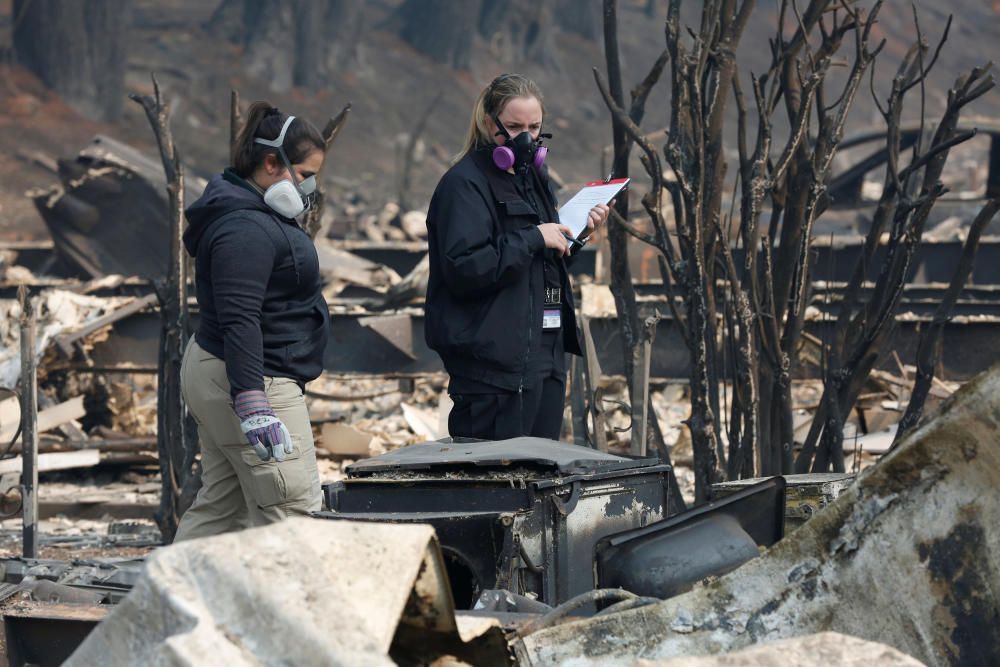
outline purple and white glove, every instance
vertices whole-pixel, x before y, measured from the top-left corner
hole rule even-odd
[[[240,427],[250,445],[261,460],[266,461],[273,457],[275,461],[282,461],[293,452],[293,445],[290,433],[271,408],[266,393],[259,390],[242,391],[234,397],[234,410],[240,420]]]

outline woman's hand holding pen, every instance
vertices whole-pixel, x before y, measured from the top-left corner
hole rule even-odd
[[[568,256],[570,252],[571,233],[568,227],[555,223],[546,223],[538,225],[537,229],[541,232],[545,243],[545,247],[558,251],[559,254]]]
[[[555,223],[547,223],[537,226],[545,241],[545,247],[553,249],[565,256],[569,255],[573,244],[582,246],[584,241],[599,228],[605,224],[610,214],[610,207],[615,205],[615,199],[609,204],[597,204],[589,211],[586,232],[582,235],[581,240],[574,239],[569,228],[563,225]]]

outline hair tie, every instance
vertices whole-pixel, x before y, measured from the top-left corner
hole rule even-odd
[[[265,117],[269,117],[277,115],[281,115],[281,114],[280,110],[276,107],[272,107],[265,113]]]

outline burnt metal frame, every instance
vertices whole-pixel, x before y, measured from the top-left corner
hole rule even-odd
[[[505,536],[495,550],[494,580],[478,582],[481,588],[512,587],[513,592],[522,593],[528,589],[527,577],[540,577],[540,589],[548,603],[564,601],[573,593],[570,574],[585,566],[594,586],[594,563],[576,564],[570,562],[571,554],[568,520],[587,491],[583,483],[620,482],[627,484],[630,477],[661,475],[662,517],[671,514],[668,486],[672,467],[666,464],[654,464],[656,460],[644,459],[611,464],[590,472],[574,472],[551,478],[529,478],[509,476],[487,479],[467,475],[460,478],[443,478],[419,475],[407,470],[390,472],[414,474],[411,478],[357,477],[325,486],[325,496],[330,510],[313,514],[318,518],[372,521],[415,522],[430,523],[436,527],[443,522],[466,517],[495,517],[494,530],[505,527]],[[528,514],[537,509],[544,531],[553,538],[542,542],[542,561],[536,564],[530,560],[513,529],[517,516]],[[476,499],[483,504],[452,511],[453,490],[471,485],[489,488],[489,492],[478,494]],[[370,485],[378,491],[368,496],[379,504],[363,508],[343,507],[348,485],[356,490]],[[412,512],[399,512],[398,494],[409,494],[408,506]],[[442,540],[442,548],[472,561]],[[561,487],[567,489],[563,495],[555,492]]]

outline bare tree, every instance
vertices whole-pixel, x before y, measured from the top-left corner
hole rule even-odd
[[[633,427],[643,428],[640,415],[645,415],[649,427],[644,429],[651,441],[648,449],[656,451],[662,460],[669,463],[670,459],[655,412],[649,406],[639,403],[642,399],[633,393],[637,358],[644,343],[652,334],[649,328],[640,326],[637,302],[627,258],[627,240],[624,227],[613,225],[607,230],[611,249],[611,289],[615,302],[622,333],[623,355],[630,398]],[[641,82],[631,91],[629,113],[621,111],[624,97],[617,34],[617,0],[603,0],[603,22],[606,65],[611,88],[606,91],[606,98],[620,112],[613,115],[613,145],[614,151],[612,174],[618,178],[627,177],[629,156],[636,135],[627,130],[631,127],[637,127],[642,120],[648,95],[659,79],[668,58],[665,50]],[[627,196],[616,201],[616,214],[618,221],[627,219],[629,206]],[[674,505],[683,509],[684,502],[676,485],[676,481],[672,479],[671,495]],[[601,400],[595,390],[589,397],[590,402]],[[596,387],[596,378],[589,378],[589,385]],[[600,406],[591,405],[591,412],[600,411]],[[588,373],[596,365],[588,360]]]
[[[14,54],[18,62],[32,71],[49,87],[82,113],[98,120],[113,121],[121,116],[131,2],[127,0],[14,0],[12,8]]]
[[[165,543],[173,540],[181,516],[191,504],[200,485],[200,469],[194,461],[198,451],[198,441],[186,424],[187,416],[180,385],[183,345],[190,335],[187,302],[187,264],[183,258],[184,201],[183,170],[170,128],[170,107],[162,98],[155,75],[153,81],[154,96],[129,95],[131,99],[143,107],[156,139],[166,177],[169,204],[170,238],[169,268],[164,280],[157,282],[156,287],[160,302],[162,326],[159,359],[157,414],[157,446],[162,488],[160,505],[155,517]]]
[[[557,0],[555,8],[560,30],[588,39],[598,39],[602,33],[602,3],[592,2],[581,3],[577,0]]]
[[[554,38],[556,30],[556,8],[554,0],[482,0],[482,7],[478,21],[479,33],[485,39],[494,58],[507,66],[529,61],[534,68],[553,68],[557,66]],[[574,13],[585,14],[581,3],[576,3]]]
[[[959,132],[957,126],[963,108],[993,88],[994,83],[986,65],[958,78],[949,93],[945,110],[929,140],[919,140],[914,144],[909,162],[904,165],[900,140],[901,115],[907,93],[918,87],[923,98],[926,77],[936,61],[951,24],[950,19],[931,61],[925,63],[926,45],[921,38],[903,60],[894,79],[886,106],[879,106],[888,128],[887,139],[888,168],[882,194],[867,236],[863,254],[858,260],[841,304],[833,339],[826,347],[826,366],[824,391],[820,406],[796,462],[796,471],[844,470],[843,425],[868,376],[888,347],[896,330],[895,316],[912,261],[933,206],[947,190],[940,180],[950,149],[974,136],[975,131]],[[889,236],[885,261],[879,266],[871,296],[866,302],[861,300],[861,289],[881,237],[887,231]]]
[[[437,62],[459,69],[469,70],[474,47],[487,48],[494,59],[504,65],[513,65],[530,61],[534,67],[556,67],[554,39],[557,9],[555,0],[464,0],[458,3],[451,0],[404,0],[387,24],[415,49]]]
[[[673,179],[664,179],[659,152],[643,135],[636,120],[623,107],[621,96],[595,71],[598,86],[618,127],[639,145],[652,188],[642,201],[655,230],[651,236],[615,215],[616,226],[659,250],[659,265],[669,304],[691,354],[691,431],[695,462],[696,500],[708,500],[714,480],[805,470],[843,469],[842,438],[844,420],[891,333],[906,270],[931,207],[944,189],[937,181],[949,148],[969,137],[955,130],[960,110],[993,86],[981,68],[960,79],[949,97],[948,108],[932,139],[915,152],[909,166],[900,167],[900,113],[905,92],[922,85],[941,48],[928,60],[922,33],[904,60],[884,114],[888,132],[890,174],[861,261],[848,288],[833,342],[827,345],[824,401],[796,465],[793,458],[791,381],[811,293],[811,247],[816,221],[830,203],[825,189],[851,107],[884,42],[872,47],[870,38],[883,1],[876,0],[868,11],[842,0],[810,0],[802,12],[794,1],[781,1],[768,71],[749,78],[758,124],[751,148],[750,117],[734,55],[755,4],[752,0],[707,0],[701,4],[700,28],[684,31],[680,23],[681,0],[670,0],[666,23],[666,41],[671,73],[670,124],[662,154]],[[891,227],[889,256],[869,301],[861,302],[861,287],[878,238]],[[736,104],[739,160],[734,178],[728,182],[723,142],[730,98]],[[845,79],[831,92],[826,75],[845,42],[854,43]],[[788,130],[780,149],[775,149],[774,125],[779,113]],[[663,219],[662,192],[672,197],[674,225]],[[724,420],[720,391],[732,386]],[[723,208],[727,183],[734,183],[728,212]],[[609,1],[606,5],[606,45],[615,36],[607,34]]]
[[[329,119],[321,132],[324,142],[324,150],[327,154],[346,123],[352,109],[352,105],[349,101],[337,114]],[[314,204],[307,213],[303,226],[311,238],[315,239],[321,228],[321,221],[325,200],[324,190],[321,186],[317,185]],[[324,167],[326,162],[324,159]]]
[[[459,69],[469,69],[473,41],[476,35],[482,0],[467,0],[457,3],[446,0],[406,0],[398,9],[394,18],[399,24],[399,35],[414,48],[437,62]]]

